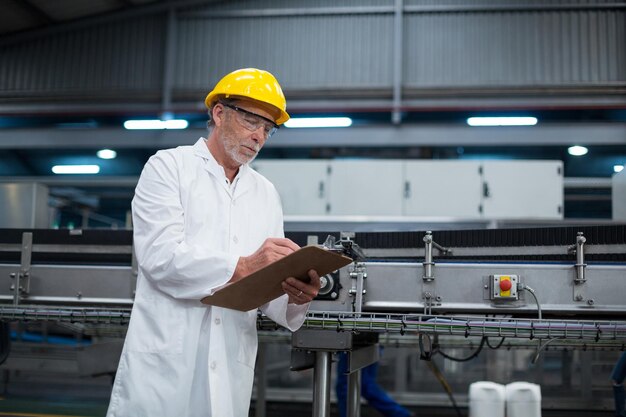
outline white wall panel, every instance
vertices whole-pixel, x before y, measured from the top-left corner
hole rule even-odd
[[[0,182],[0,214],[0,228],[46,228],[50,227],[49,211],[48,202],[49,194],[48,187],[38,183],[22,183]]]
[[[253,162],[253,167],[273,183],[281,196],[285,215],[452,217],[466,219],[563,219],[563,166],[561,161],[488,161],[376,160],[261,160]]]
[[[367,160],[336,160],[331,162],[331,169],[329,191],[330,215],[398,216],[402,215],[403,203],[403,161]]]
[[[441,217],[455,217],[467,219],[477,219],[483,217],[480,208],[481,204],[482,182],[480,170],[480,162],[474,161],[420,161],[405,161],[405,203],[404,214],[408,216]]]
[[[483,161],[483,180],[487,189],[483,198],[484,218],[489,219],[539,218],[554,219],[563,219],[563,165],[562,161]]]
[[[253,162],[252,167],[273,183],[281,197],[284,215],[326,215],[328,196],[328,173],[329,161],[321,160],[317,161],[295,160],[261,160]]]
[[[612,195],[612,217],[614,221],[626,222],[626,171],[622,171],[619,173],[614,174],[611,181]]]

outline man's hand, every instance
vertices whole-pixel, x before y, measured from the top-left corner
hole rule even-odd
[[[310,281],[306,283],[295,278],[291,277],[282,282],[282,288],[289,296],[289,303],[299,305],[308,303],[317,296],[320,288],[320,278],[318,274],[315,270],[309,270],[308,273]]]
[[[240,257],[230,282],[234,282],[257,271],[266,266],[300,249],[298,245],[289,239],[285,238],[267,238],[258,250],[251,255],[246,257]]]

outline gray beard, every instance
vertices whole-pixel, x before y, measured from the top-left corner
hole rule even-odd
[[[258,145],[255,145],[255,149],[256,151],[255,155],[251,157],[247,157],[238,152],[239,144],[235,141],[229,138],[225,138],[224,145],[226,153],[230,156],[232,160],[241,165],[247,164],[251,162],[255,159],[258,154],[259,150],[260,150]]]

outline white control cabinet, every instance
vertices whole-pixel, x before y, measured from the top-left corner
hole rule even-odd
[[[329,215],[398,216],[402,216],[403,200],[403,161],[375,160],[338,160],[331,162],[329,193]]]
[[[483,218],[490,219],[539,218],[548,219],[563,219],[564,188],[563,181],[563,161],[483,161]]]
[[[482,190],[481,165],[478,161],[430,161],[405,161],[404,215],[409,216],[438,217],[451,217],[467,219],[481,219]]]
[[[0,228],[46,228],[50,227],[48,202],[49,194],[48,187],[38,183],[10,183],[0,183]]]
[[[620,221],[626,221],[626,171],[621,171],[621,172],[614,174],[612,178],[612,216],[613,220]]]
[[[273,183],[281,196],[285,215],[333,216],[444,217],[459,219],[563,219],[563,163],[559,161],[493,161],[356,160],[262,160],[253,162],[252,166]]]
[[[327,205],[329,160],[312,161],[302,160],[268,160],[266,161],[254,161],[251,166],[275,185],[282,201],[284,215],[324,215],[327,211]]]

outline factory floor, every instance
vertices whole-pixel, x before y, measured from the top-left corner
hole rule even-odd
[[[58,375],[53,381],[36,373],[14,373],[7,379],[6,375],[0,386],[0,417],[104,417],[106,414],[112,381],[110,375],[86,379],[82,385],[78,386],[75,379]],[[271,401],[266,404],[265,417],[309,417],[313,415],[312,404],[307,401]],[[607,411],[542,410],[542,417],[612,417],[614,413]],[[410,407],[417,417],[459,417],[452,407]],[[363,404],[360,417],[383,417],[379,413]],[[334,402],[331,407],[330,417],[338,417],[338,412]],[[257,417],[254,400],[250,409],[249,417]],[[461,408],[462,416],[467,417],[467,408]]]
[[[310,404],[296,403],[267,403],[265,417],[307,417],[312,416],[312,408]],[[613,417],[615,413],[608,411],[584,411],[562,410],[542,410],[542,417]],[[408,407],[418,417],[458,417],[457,413],[453,408],[443,407]],[[366,406],[362,406],[360,417],[382,417],[382,414]],[[336,406],[332,405],[330,417],[334,417],[339,416]],[[467,408],[461,408],[461,416],[467,417],[468,413]],[[253,403],[249,417],[256,417]]]
[[[7,397],[0,397],[0,416],[5,417],[104,417],[109,402],[97,401],[73,401],[61,398],[56,400],[44,400],[40,398],[16,397],[11,396]],[[312,409],[311,404],[301,403],[277,403],[271,402],[266,404],[265,417],[305,417],[312,416]],[[614,413],[607,411],[583,411],[561,410],[542,410],[542,417],[612,417]],[[458,417],[454,409],[445,407],[415,407],[411,409],[417,417]],[[361,411],[361,417],[382,417],[374,410],[364,406]],[[253,402],[250,412],[249,417],[257,417]],[[339,416],[334,404],[331,410],[331,417]],[[467,409],[461,409],[462,415],[467,417]]]

